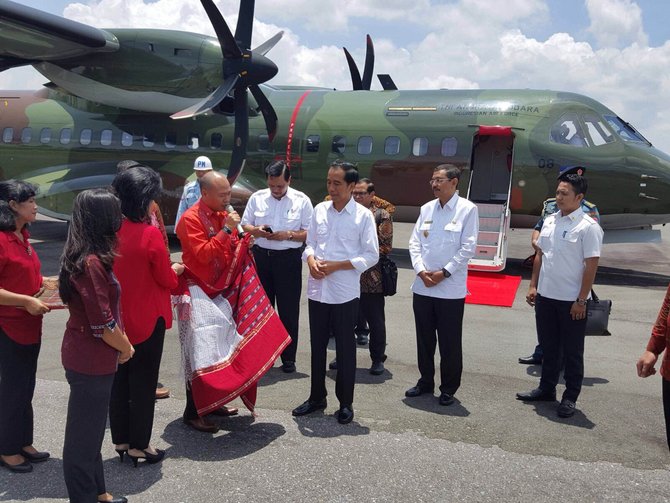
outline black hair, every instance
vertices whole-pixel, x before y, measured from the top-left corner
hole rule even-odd
[[[24,202],[35,196],[37,192],[37,186],[25,181],[12,179],[0,182],[0,231],[16,231],[16,214],[10,207],[9,202],[14,200],[17,204]]]
[[[434,172],[441,171],[445,171],[448,179],[450,180],[455,178],[459,180],[461,175],[461,170],[457,167],[452,164],[442,164],[434,168]]]
[[[86,259],[91,254],[96,255],[107,271],[111,271],[114,262],[117,239],[116,234],[120,228],[122,220],[120,201],[109,189],[90,189],[80,193],[75,197],[71,219],[66,240],[60,262],[61,268],[59,275],[59,293],[64,302],[69,302],[73,295],[73,288],[70,280],[84,271]]]
[[[117,163],[117,173],[120,173],[134,167],[143,166],[143,164],[138,162],[134,160],[123,160]]]
[[[146,220],[149,208],[153,200],[157,199],[160,195],[161,191],[161,180],[159,175],[153,170],[144,166],[137,166],[118,173],[112,183],[112,187],[118,196],[121,202],[121,209],[124,216],[134,222],[142,222]]]
[[[342,169],[344,172],[344,181],[348,184],[354,183],[358,183],[359,177],[358,168],[356,164],[338,159],[329,164],[331,169]]]
[[[270,177],[274,177],[283,176],[285,181],[289,181],[291,176],[290,169],[286,162],[282,160],[276,160],[268,165],[265,169],[266,178]]]
[[[581,194],[585,196],[588,188],[588,184],[586,178],[577,174],[571,173],[561,175],[558,179],[559,183],[561,182],[565,182],[571,185],[577,195]]]
[[[367,193],[371,193],[375,191],[374,185],[371,179],[365,177],[359,179],[358,183],[366,183],[367,185]]]

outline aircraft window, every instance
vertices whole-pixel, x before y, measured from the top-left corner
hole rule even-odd
[[[582,119],[588,131],[590,137],[594,146],[599,146],[608,143],[614,142],[615,140],[613,135],[605,125],[600,118],[590,115],[586,116],[583,116]]]
[[[400,138],[396,136],[390,136],[385,139],[384,151],[386,155],[395,155],[399,153],[400,149]]]
[[[32,138],[32,128],[28,127],[22,129],[21,138],[21,142],[25,144],[30,143],[30,142]]]
[[[458,143],[456,137],[446,137],[442,139],[441,150],[441,155],[444,157],[452,157],[456,155]]]
[[[40,142],[44,144],[50,143],[51,139],[51,128],[42,128],[40,135]]]
[[[215,149],[221,149],[223,145],[223,137],[221,133],[214,133],[211,135],[210,144],[210,148]]]
[[[100,140],[101,145],[106,146],[107,146],[111,145],[112,141],[112,130],[108,129],[106,129],[101,131]]]
[[[345,152],[346,146],[346,137],[342,136],[334,136],[332,142],[332,144],[331,149],[333,153],[343,154]]]
[[[589,146],[576,114],[572,113],[566,113],[552,126],[550,133],[550,140],[556,143],[578,147],[584,147]]]
[[[176,139],[176,133],[174,132],[168,132],[165,137],[165,147],[170,148],[175,148],[177,140]]]
[[[419,137],[414,139],[413,143],[412,152],[414,156],[423,156],[427,154],[428,148],[428,139],[423,137]]]
[[[258,137],[258,150],[264,151],[268,151],[270,148],[269,136],[266,134],[259,134]]]
[[[625,141],[634,142],[642,142],[649,143],[639,132],[628,123],[622,120],[621,118],[613,116],[604,116],[605,119],[619,136]]]
[[[146,147],[153,147],[155,142],[155,135],[152,133],[145,133],[143,137],[143,146]]]
[[[191,132],[190,134],[189,132],[188,148],[194,150],[195,150],[199,149],[200,137],[198,133],[195,133]]]
[[[66,145],[70,143],[72,135],[72,129],[68,128],[63,128],[60,133],[60,137],[59,140],[60,144]]]
[[[91,129],[82,129],[80,133],[80,144],[83,145],[88,145],[91,143],[92,137],[92,133]]]
[[[133,143],[133,135],[127,132],[122,132],[121,139],[121,144],[124,146],[131,146]]]
[[[310,135],[307,137],[306,144],[306,151],[309,152],[318,152],[320,145],[320,135]]]
[[[372,136],[361,136],[358,140],[357,150],[358,154],[364,155],[368,155],[372,152],[373,140]]]
[[[12,127],[5,127],[3,131],[3,142],[6,143],[11,143],[13,138],[13,131],[14,131]]]

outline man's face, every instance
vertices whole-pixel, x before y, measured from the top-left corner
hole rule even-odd
[[[206,174],[212,171],[213,170],[195,170],[196,177],[199,179],[203,177]]]
[[[343,169],[335,167],[329,169],[327,176],[327,187],[328,193],[334,203],[339,203],[346,202],[350,199],[356,183],[347,183],[345,180],[345,173]]]
[[[447,201],[455,194],[458,183],[458,178],[448,179],[446,170],[440,170],[438,171],[434,171],[430,181],[434,196],[438,198],[442,201]]]
[[[208,207],[214,211],[224,211],[230,202],[232,191],[229,183],[225,177],[221,177],[213,180],[208,188],[202,187],[201,192],[202,200]]]
[[[289,176],[289,181],[285,180],[283,175],[278,176],[274,177],[271,176],[267,178],[267,183],[273,197],[277,199],[281,199],[286,193],[290,184],[291,179]]]
[[[369,184],[365,182],[360,182],[356,184],[353,192],[353,196],[358,203],[366,207],[366,208],[370,208],[374,194],[369,192],[368,191]]]
[[[583,198],[583,194],[576,194],[574,187],[568,182],[560,181],[556,190],[556,204],[560,211],[565,215],[571,213],[580,207]]]

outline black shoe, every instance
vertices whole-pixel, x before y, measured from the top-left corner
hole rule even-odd
[[[361,346],[367,345],[369,341],[369,337],[368,334],[358,334],[356,336],[358,346],[359,345],[363,345]]]
[[[134,456],[129,453],[128,452],[128,456],[133,463],[134,467],[137,468],[139,459],[144,459],[146,463],[151,464],[155,464],[160,462],[164,459],[165,455],[165,451],[160,449],[155,449],[157,454],[153,454],[148,451],[142,449],[143,456]]]
[[[541,365],[542,363],[542,358],[534,355],[530,355],[532,356],[518,358],[518,362],[521,364],[530,365]]]
[[[343,424],[347,424],[352,421],[354,416],[354,412],[351,406],[342,406],[336,413],[338,423]]]
[[[25,473],[32,472],[33,468],[32,464],[26,459],[22,463],[14,465],[4,462],[0,457],[0,466],[5,466],[9,470],[16,473]]]
[[[126,497],[118,496],[114,497],[110,500],[96,500],[100,503],[128,503],[128,501]]]
[[[327,406],[327,401],[324,397],[324,399],[318,401],[314,401],[308,400],[299,406],[292,410],[292,416],[303,416],[311,413],[317,411],[325,409]]]
[[[294,361],[284,361],[281,366],[281,370],[285,373],[292,373],[296,372],[296,366]]]
[[[576,408],[576,403],[568,399],[563,399],[557,409],[557,415],[562,418],[566,418],[571,417],[575,414]]]
[[[115,450],[119,456],[121,464],[123,462],[125,454],[128,452],[128,449],[115,449]]]
[[[385,368],[383,362],[379,361],[377,362],[373,362],[369,370],[369,373],[373,375],[382,375],[384,372]]]
[[[330,370],[336,370],[338,369],[337,360],[335,359],[333,359],[329,364],[328,366]]]
[[[439,404],[443,406],[447,406],[452,404],[456,401],[455,400],[454,396],[449,394],[445,392],[442,392],[439,398]]]
[[[50,452],[41,452],[31,453],[26,451],[22,449],[21,454],[24,458],[32,463],[42,462],[47,460],[50,456]]]
[[[425,388],[417,384],[417,385],[407,390],[406,389],[405,396],[408,397],[416,397],[420,395],[425,393],[429,393],[431,394],[433,393],[433,389],[431,389]]]
[[[516,398],[519,400],[531,402],[536,401],[556,401],[556,395],[555,391],[549,392],[543,390],[539,388],[537,388],[529,392],[521,393],[516,393]]]

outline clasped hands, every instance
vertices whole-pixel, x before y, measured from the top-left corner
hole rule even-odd
[[[444,273],[441,269],[436,271],[423,271],[418,274],[419,277],[427,288],[434,287],[445,279]]]
[[[338,263],[336,261],[332,261],[316,259],[312,256],[308,260],[308,266],[310,271],[310,275],[315,279],[322,279],[339,269]]]

